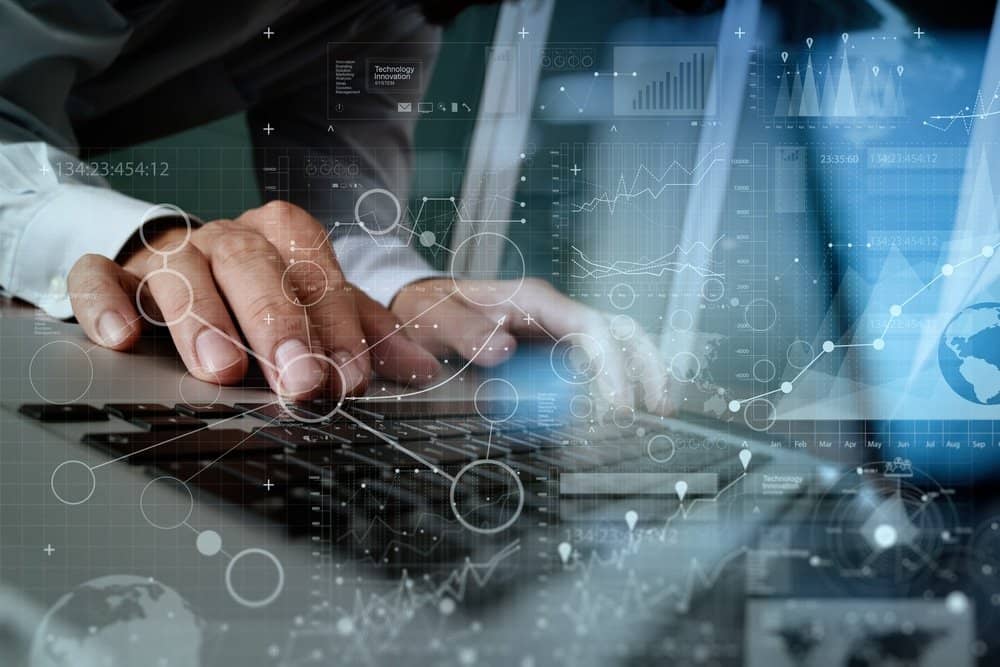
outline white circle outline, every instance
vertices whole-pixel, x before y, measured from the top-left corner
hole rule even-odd
[[[171,475],[161,475],[149,481],[144,487],[140,495],[139,504],[140,511],[144,519],[153,527],[162,530],[174,530],[185,524],[190,517],[193,511],[194,503],[193,495],[185,482]],[[162,525],[155,522],[148,516],[143,506],[143,500],[148,489],[156,482],[167,479],[176,481],[186,491],[189,503],[187,511],[183,519],[173,525]]]
[[[621,429],[628,429],[635,424],[636,418],[636,413],[635,409],[627,405],[619,405],[612,409],[612,423],[617,427]],[[628,417],[626,418],[627,424],[619,423],[619,411],[628,411]]]
[[[507,236],[494,232],[479,232],[464,239],[453,251],[449,272],[455,290],[468,301],[476,305],[487,307],[493,307],[511,301],[520,290],[524,283],[526,271],[526,262],[520,248]],[[514,290],[508,295],[498,301],[484,302],[478,301],[465,294],[459,284],[460,280],[455,274],[455,260],[459,257],[463,247],[472,240],[487,236],[497,237],[510,244],[516,251],[521,264],[520,278],[511,280],[516,280],[517,284]]]
[[[810,364],[815,356],[815,350],[812,344],[807,341],[801,339],[797,339],[791,342],[786,349],[786,360],[791,367],[801,370]],[[793,346],[798,344],[803,344],[809,353],[807,361],[801,366],[794,362],[792,360],[789,355]]]
[[[323,268],[316,262],[312,260],[304,259],[306,260],[297,260],[286,267],[282,274],[281,281],[281,286],[282,292],[286,299],[294,305],[305,307],[315,306],[323,299],[329,287],[329,280]],[[301,264],[312,264],[319,270],[324,279],[323,288],[319,293],[318,299],[306,303],[300,300],[297,304],[294,297],[290,296],[286,288],[286,277],[291,270]]]
[[[702,296],[707,302],[714,303],[720,301],[725,295],[725,284],[721,279],[713,277],[708,277],[702,284],[700,292]],[[720,292],[719,296],[712,298],[705,292],[710,283],[717,283],[720,287]]]
[[[749,428],[757,432],[764,432],[768,431],[773,427],[777,420],[777,412],[773,403],[765,398],[755,398],[755,399],[748,401],[744,407],[744,421]],[[774,417],[769,419],[770,423],[766,426],[762,428],[753,425],[748,415],[751,406],[758,402],[762,402],[768,405]]]
[[[606,361],[606,354],[603,347],[595,337],[585,333],[579,332],[572,332],[564,335],[554,342],[550,351],[550,365],[553,371],[559,379],[568,384],[577,385],[587,384],[603,372]],[[599,357],[600,363],[598,369],[591,374],[587,373],[592,376],[580,381],[576,381],[564,378],[560,372],[556,369],[556,364],[555,355],[561,344],[568,338],[573,336],[589,338],[601,353]],[[584,347],[581,345],[577,344],[573,344],[573,347]],[[590,362],[594,362],[593,357]]]
[[[777,370],[775,364],[770,359],[762,358],[755,361],[752,367],[751,372],[755,380],[761,382],[771,382],[776,376]],[[757,366],[760,364],[766,364],[770,366],[771,372],[769,377],[765,378],[757,376]]]
[[[191,313],[194,303],[194,297],[193,288],[189,280],[182,273],[170,268],[164,267],[150,272],[142,278],[136,290],[135,302],[140,315],[148,322],[156,326],[171,327],[181,322]],[[150,279],[156,274],[170,274],[176,276],[184,283],[188,290],[189,296],[188,302],[184,312],[172,320],[161,321],[151,317],[143,308],[141,296],[143,288]]]
[[[670,374],[676,381],[683,383],[693,383],[698,377],[702,369],[700,359],[693,353],[686,351],[682,351],[674,354],[671,358],[669,365]],[[696,370],[690,378],[680,378],[675,370],[674,365],[678,358],[683,356],[692,358],[694,361]]]
[[[279,560],[269,551],[255,547],[251,547],[238,552],[228,563],[225,572],[225,584],[228,592],[235,601],[248,608],[258,608],[266,606],[275,600],[283,591],[285,576],[283,567]],[[232,571],[237,561],[247,555],[261,555],[270,560],[275,566],[278,573],[278,581],[273,592],[260,600],[250,600],[237,593],[232,584]]]
[[[275,392],[284,411],[298,421],[304,423],[319,423],[329,420],[342,406],[346,398],[346,380],[339,366],[330,358],[325,355],[311,352],[294,357],[283,368],[279,370],[276,379],[276,385],[280,390]],[[330,365],[339,376],[339,382],[340,394],[335,406],[325,414],[315,417],[306,417],[296,412],[292,401],[280,391],[281,385],[281,374],[299,360],[307,357],[316,358]],[[294,407],[289,407],[290,402]]]
[[[372,236],[382,236],[391,233],[400,223],[402,216],[402,210],[400,202],[397,196],[390,191],[384,188],[374,188],[364,192],[356,201],[354,208],[354,217],[357,224],[367,233]],[[368,197],[376,194],[383,194],[388,196],[392,201],[396,209],[395,217],[393,222],[383,230],[379,231],[374,231],[368,228],[361,219],[360,214],[360,207],[362,202]]]
[[[29,362],[28,373],[29,382],[34,392],[42,400],[54,405],[67,405],[81,400],[89,391],[92,386],[95,373],[93,363],[89,356],[88,352],[80,345],[74,341],[64,340],[55,340],[44,344],[36,350]],[[35,384],[32,375],[32,367],[37,357],[45,348],[58,343],[67,344],[77,348],[84,356],[87,359],[89,367],[89,377],[86,388],[76,397],[66,400],[58,401],[50,399],[42,395]]]
[[[582,394],[572,396],[569,402],[569,411],[572,416],[578,419],[586,419],[593,413],[593,402],[591,398]],[[586,411],[582,413],[575,411],[573,407],[578,400],[585,402],[586,406]]]
[[[617,340],[623,342],[629,340],[635,335],[637,328],[637,324],[633,318],[623,314],[617,314],[612,317],[609,324],[609,329],[612,336]]]
[[[96,477],[92,468],[81,460],[71,459],[62,462],[54,469],[50,477],[50,487],[55,497],[63,504],[73,506],[84,504],[91,498],[96,489]],[[77,464],[81,465],[87,469],[91,478],[91,489],[85,497],[78,501],[70,501],[63,498],[55,488],[55,476],[62,467],[69,464]]]
[[[516,412],[519,406],[519,396],[517,391],[513,384],[504,378],[489,378],[481,383],[477,388],[474,394],[474,407],[481,418],[490,423],[502,423],[511,419]],[[506,385],[510,388],[514,395],[514,406],[510,413],[506,417],[498,418],[487,417],[479,408],[479,395],[484,386],[492,382],[498,382]]]
[[[181,400],[181,403],[192,407],[197,404],[205,404],[214,405],[218,404],[221,398],[222,385],[217,383],[207,383],[194,377],[189,371],[185,371],[180,378],[178,386],[178,394]],[[189,401],[184,394],[183,387],[184,382],[188,377],[204,384],[210,384],[216,388],[216,394],[214,399],[207,401]]]
[[[167,203],[160,203],[152,206],[142,215],[139,230],[139,237],[143,245],[151,252],[162,257],[166,257],[180,251],[186,246],[190,239],[192,234],[192,225],[189,215],[183,210],[175,205]],[[184,220],[186,233],[185,238],[172,249],[165,251],[151,246],[144,236],[144,228],[145,224],[167,217],[179,217]],[[152,211],[163,210],[173,211],[173,214],[167,215],[158,215],[150,220],[148,217]]]
[[[460,524],[469,530],[481,534],[495,534],[503,531],[510,527],[520,517],[525,501],[525,493],[523,485],[519,477],[513,469],[507,464],[497,460],[485,459],[480,459],[471,462],[464,466],[455,476],[452,483],[449,498],[453,513]],[[473,526],[459,513],[455,495],[456,489],[461,477],[471,469],[483,465],[495,465],[506,471],[515,481],[519,494],[519,503],[511,518],[497,527],[486,529]]]
[[[654,462],[660,464],[668,463],[676,454],[676,443],[670,436],[660,433],[662,434],[657,434],[648,439],[646,448],[648,457]],[[666,440],[670,446],[671,452],[666,458],[657,458],[653,453],[653,443],[658,440]]]
[[[744,308],[744,320],[751,331],[759,333],[770,330],[775,324],[777,320],[777,310],[774,305],[767,299],[761,298],[757,298],[750,301]],[[765,304],[773,315],[772,321],[764,328],[757,328],[750,322],[749,313],[751,307],[756,304]]]
[[[615,308],[619,310],[627,310],[635,303],[637,296],[634,288],[628,283],[621,282],[616,284],[609,290],[608,295],[609,303]],[[621,305],[615,302],[615,292],[619,287],[624,287],[629,293],[628,303]]]

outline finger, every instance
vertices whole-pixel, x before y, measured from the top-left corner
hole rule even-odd
[[[363,394],[372,372],[364,334],[358,317],[357,290],[348,284],[328,240],[327,230],[304,210],[286,202],[276,201],[246,213],[239,220],[257,231],[271,243],[288,266],[283,275],[283,291],[294,293],[308,313],[310,323],[317,335],[316,343],[330,352],[343,373],[347,394]]]
[[[648,412],[655,414],[668,414],[670,410],[667,393],[667,368],[658,350],[646,332],[627,316],[620,315],[610,318],[609,327],[614,338],[624,342],[627,349],[628,377],[639,385],[642,404]]]
[[[611,336],[605,319],[596,311],[565,296],[545,281],[530,279],[525,281],[512,300],[514,306],[522,313],[522,317],[512,317],[512,326],[517,333],[527,333],[536,326],[555,340],[570,338],[568,342],[580,345],[589,351],[593,360],[601,366],[594,380],[597,389],[604,398],[614,405],[634,405],[634,393],[627,376],[627,355],[623,345]]]
[[[516,351],[517,341],[506,328],[511,318],[497,313],[485,314],[468,306],[460,299],[453,297],[441,302],[430,310],[406,324],[406,333],[425,348],[437,353],[455,353],[479,366],[490,367],[497,365],[508,359]]]
[[[275,248],[261,235],[242,226],[231,223],[214,222],[198,230],[191,239],[209,255],[212,274],[238,321],[243,334],[257,357],[273,390],[283,397],[297,399],[312,395],[325,388],[330,374],[328,365],[322,358],[321,350],[313,348],[307,314],[301,306],[296,305],[283,293],[281,285],[283,264]]]
[[[100,345],[115,350],[125,350],[131,348],[138,340],[141,334],[141,318],[136,311],[134,299],[139,280],[114,262],[100,255],[88,254],[80,258],[73,266],[67,277],[67,284],[73,311],[84,331],[91,340]]]
[[[149,322],[168,327],[175,346],[189,371],[198,379],[223,384],[232,384],[242,379],[247,369],[247,355],[233,342],[239,340],[235,327],[214,282],[211,269],[205,256],[192,244],[186,243],[180,247],[166,246],[160,250],[168,253],[165,263],[162,256],[152,255],[146,264],[158,267],[148,271],[140,283],[140,290],[147,290],[157,309],[141,308],[140,312]]]
[[[442,367],[434,356],[415,341],[411,340],[399,326],[397,318],[380,304],[359,290],[355,294],[361,325],[365,335],[371,346],[370,350],[376,370],[382,377],[402,383],[410,382],[425,383],[437,375]]]

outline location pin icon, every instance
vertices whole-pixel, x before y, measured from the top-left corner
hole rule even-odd
[[[780,53],[783,63],[787,61],[789,55],[787,51],[784,51]]]
[[[557,551],[564,565],[569,562],[568,561],[572,553],[572,547],[568,542],[563,542],[558,545]]]
[[[812,37],[807,37],[806,40],[807,48],[811,49],[812,46],[814,41]]]
[[[872,67],[872,71],[875,76],[877,77],[879,73],[879,67],[876,65]]]
[[[745,471],[746,471],[750,462],[752,458],[752,452],[748,449],[741,449],[739,453],[739,458],[742,465]]]
[[[635,528],[638,518],[637,512],[633,510],[628,510],[625,515],[625,519],[629,530],[631,531]]]
[[[846,44],[849,38],[849,34],[845,32],[846,33],[842,33],[841,37],[843,42]]]
[[[904,69],[905,68],[901,65],[898,65],[896,69],[898,75],[901,76],[902,76]]]
[[[683,502],[685,496],[688,489],[688,485],[686,481],[682,480],[675,483],[675,491],[680,501]]]

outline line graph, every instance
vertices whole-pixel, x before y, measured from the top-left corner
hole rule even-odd
[[[725,161],[715,155],[725,144],[717,144],[707,151],[700,161],[691,168],[687,168],[677,160],[673,160],[658,176],[644,163],[639,165],[630,181],[623,172],[613,187],[581,203],[572,205],[572,213],[588,213],[605,206],[613,215],[620,202],[625,202],[641,198],[658,199],[666,192],[674,188],[690,187],[700,184],[716,165]]]
[[[1000,86],[999,81],[987,104],[984,99],[983,90],[978,90],[976,99],[972,106],[966,106],[957,112],[951,114],[933,115],[923,122],[924,126],[932,128],[943,133],[948,131],[956,124],[960,124],[966,133],[970,134],[974,125],[975,121],[988,119],[1000,114]]]
[[[670,251],[652,260],[638,262],[625,260],[618,260],[605,264],[589,258],[584,251],[574,245],[569,246],[574,255],[570,261],[579,271],[570,276],[579,279],[630,276],[642,276],[661,277],[668,273],[680,273],[689,269],[704,278],[724,278],[724,275],[704,267],[708,259],[699,265],[686,260],[687,257],[696,252],[701,252],[709,257],[724,237],[723,234],[709,246],[699,241],[687,248],[677,245]]]

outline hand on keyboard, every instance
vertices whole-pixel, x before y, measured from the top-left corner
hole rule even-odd
[[[590,383],[600,404],[595,407],[600,414],[616,406],[638,406],[656,414],[668,412],[666,367],[649,337],[634,320],[625,316],[607,316],[563,295],[545,281],[535,279],[503,281],[430,279],[402,288],[390,307],[399,319],[421,326],[407,326],[407,335],[435,354],[456,353],[482,366],[491,366],[501,363],[515,353],[517,336],[545,336],[560,344],[565,354],[554,355],[566,367],[555,372],[572,384]]]
[[[248,356],[241,342],[245,338],[274,391],[289,398],[302,398],[333,387],[335,392],[363,393],[373,365],[386,377],[411,381],[432,377],[440,367],[434,357],[404,336],[393,336],[397,323],[393,315],[346,281],[328,241],[328,230],[302,209],[279,201],[247,212],[235,220],[219,220],[191,230],[187,225],[147,223],[132,251],[124,254],[121,266],[94,254],[78,259],[68,277],[74,312],[87,335],[97,343],[116,350],[127,350],[139,340],[143,321],[167,326],[186,367],[198,379],[226,384],[240,381],[248,368]],[[327,359],[332,359],[341,371],[336,373]]]

